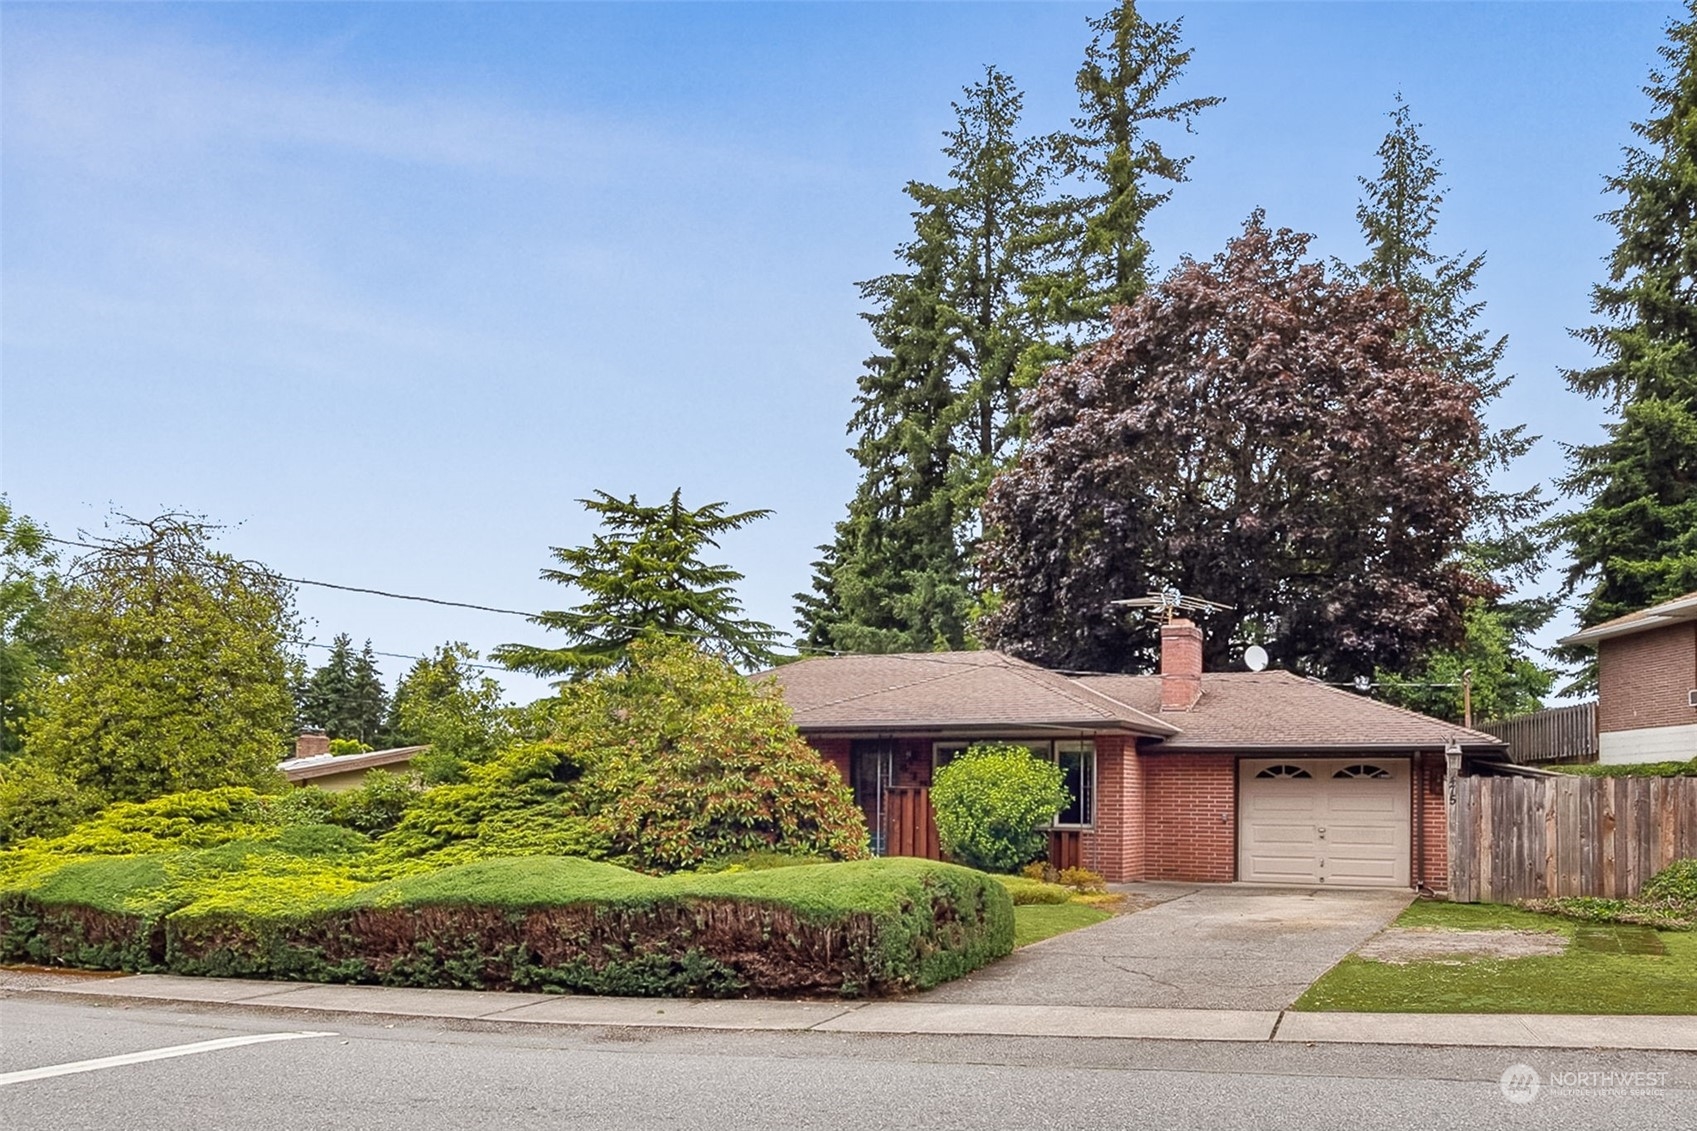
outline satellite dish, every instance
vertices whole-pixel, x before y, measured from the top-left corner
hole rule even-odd
[[[1244,663],[1250,671],[1257,672],[1264,670],[1269,662],[1269,656],[1265,649],[1259,645],[1251,645],[1245,651],[1243,657]]]

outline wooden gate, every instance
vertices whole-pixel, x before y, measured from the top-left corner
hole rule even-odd
[[[1454,780],[1454,800],[1449,813],[1450,898],[1468,902],[1508,902],[1520,899],[1575,896],[1625,898],[1637,894],[1645,881],[1675,859],[1697,858],[1697,778],[1588,777],[1563,775],[1549,778],[1467,777]]]
[[[1057,869],[1079,868],[1085,866],[1081,831],[1074,829],[1054,829],[1049,832],[1049,848],[1048,861],[1051,866]]]
[[[883,854],[889,856],[905,856],[936,860],[942,860],[928,787],[892,786],[884,790],[885,833]]]

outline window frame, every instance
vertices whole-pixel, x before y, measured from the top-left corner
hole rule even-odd
[[[1043,739],[987,737],[971,739],[939,739],[932,742],[932,773],[934,782],[936,772],[948,762],[942,755],[952,756],[973,746],[994,744],[1021,746],[1031,750],[1033,754],[1059,767],[1060,746],[1085,747],[1084,751],[1072,750],[1068,753],[1088,753],[1088,780],[1083,782],[1088,802],[1086,820],[1080,823],[1061,823],[1059,811],[1046,827],[1054,830],[1089,831],[1096,828],[1098,781],[1098,756],[1093,736],[1075,738]]]

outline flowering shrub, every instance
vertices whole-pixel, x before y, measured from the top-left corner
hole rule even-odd
[[[1022,745],[975,745],[938,770],[930,795],[942,849],[955,861],[990,872],[1011,873],[1044,853],[1047,841],[1046,826],[1069,800],[1061,769],[1049,761],[1038,759]]]

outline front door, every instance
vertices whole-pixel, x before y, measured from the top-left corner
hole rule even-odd
[[[852,743],[850,765],[852,786],[856,803],[863,812],[871,837],[873,854],[881,856],[886,852],[887,828],[887,794],[893,775],[895,744],[887,740],[862,740]]]

